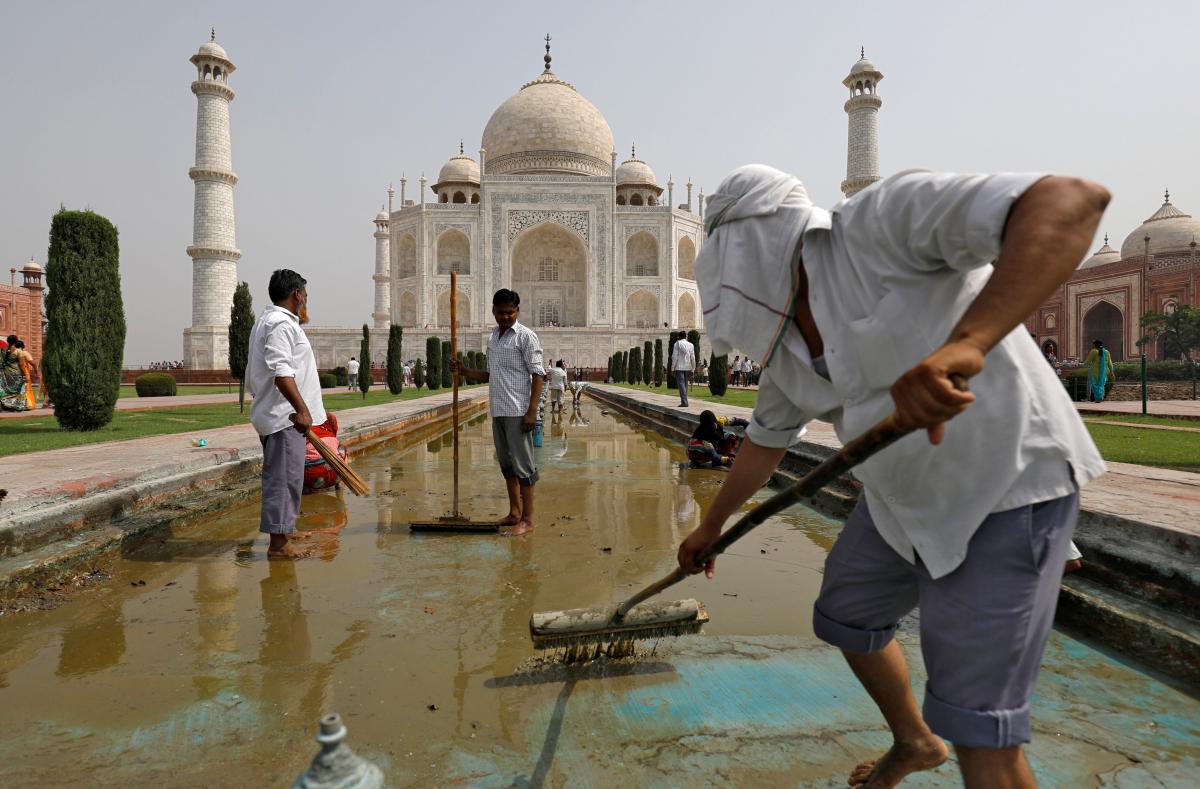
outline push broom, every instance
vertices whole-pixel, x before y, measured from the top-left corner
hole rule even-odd
[[[497,533],[501,527],[500,522],[485,522],[473,521],[464,516],[459,509],[459,477],[460,455],[459,424],[459,374],[456,368],[452,377],[452,435],[453,457],[453,489],[451,513],[434,520],[410,521],[410,531],[472,532],[485,533]],[[452,271],[450,292],[451,360],[457,360],[457,322],[456,318],[457,290],[457,274]]]
[[[531,617],[530,632],[535,649],[561,649],[563,662],[590,661],[601,656],[618,657],[632,654],[635,641],[698,633],[709,618],[703,603],[694,599],[642,604],[646,600],[687,578],[690,574],[677,567],[673,572],[637,593],[615,608],[586,608],[536,613]],[[794,485],[753,508],[720,536],[700,559],[702,564],[719,555],[761,523],[785,509],[814,495],[827,484],[912,431],[899,425],[897,414],[893,413],[814,468]],[[966,378],[950,376],[954,386],[961,391],[967,391]]]
[[[306,435],[308,440],[325,462],[349,488],[354,493],[359,496],[365,496],[369,491],[368,485],[343,459],[338,452],[328,445],[313,433],[312,428],[307,428]]]

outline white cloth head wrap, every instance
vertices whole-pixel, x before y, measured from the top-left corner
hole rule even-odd
[[[716,192],[707,199],[705,225],[709,237],[694,263],[707,331],[715,356],[741,350],[767,368],[772,354],[783,336],[794,310],[797,243],[817,208],[813,206],[800,180],[766,165],[750,164],[735,170],[722,181]]]

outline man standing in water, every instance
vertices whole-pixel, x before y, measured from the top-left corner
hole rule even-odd
[[[263,445],[262,492],[260,531],[270,535],[268,557],[295,559],[310,555],[311,551],[297,549],[289,540],[299,511],[303,485],[306,442],[305,431],[312,426],[326,421],[317,369],[311,346],[301,326],[308,322],[306,280],[294,271],[282,269],[273,272],[267,290],[273,305],[265,309],[252,329],[246,373],[247,389],[252,394],[251,419]]]
[[[902,427],[917,430],[855,468],[864,489],[828,557],[813,614],[814,634],[838,648],[881,711],[895,739],[888,753],[853,770],[848,783],[872,789],[895,786],[911,773],[934,768],[949,756],[942,737],[954,744],[967,787],[1032,787],[1036,783],[1021,747],[1031,739],[1030,700],[1048,636],[1079,505],[1079,487],[1103,473],[1105,465],[1063,388],[1020,322],[1071,275],[1088,250],[1110,196],[1102,186],[1078,179],[1024,174],[974,175],[904,172],[867,187],[828,213],[812,204],[798,179],[767,166],[749,165],[732,173],[706,203],[708,241],[694,265],[714,355],[739,349],[764,363],[753,418],[729,477],[697,528],[677,551],[681,568],[713,576],[715,561],[700,561],[727,521],[768,478],[809,419],[831,421],[843,443],[857,437],[894,410]],[[919,605],[921,649],[928,673],[923,710],[913,697],[905,656],[893,637],[900,619]],[[971,379],[971,392],[958,391],[950,376]]]
[[[457,372],[469,381],[489,383],[489,404],[495,448],[507,489],[511,511],[500,523],[511,528],[505,534],[516,537],[534,528],[534,487],[539,478],[533,455],[532,432],[536,424],[538,407],[546,373],[540,342],[535,332],[518,322],[520,299],[519,294],[509,289],[500,289],[494,294],[492,312],[497,324],[489,336],[487,351],[488,371],[470,369],[457,360],[451,360]]]

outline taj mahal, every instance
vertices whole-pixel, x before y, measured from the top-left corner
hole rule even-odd
[[[457,273],[459,346],[463,350],[484,350],[491,327],[491,293],[504,286],[521,294],[521,321],[537,330],[548,359],[565,359],[570,366],[603,367],[612,353],[664,337],[669,329],[704,329],[693,261],[705,242],[703,189],[696,193],[689,178],[677,198],[672,178],[664,186],[631,144],[629,157],[619,163],[613,132],[601,111],[551,69],[550,37],[546,37],[543,70],[497,107],[484,128],[477,160],[459,146],[430,185],[423,174],[412,198],[405,178],[387,192],[387,207],[374,217],[372,362],[383,362],[389,323],[404,326],[404,358],[423,356],[427,336],[448,337],[450,320],[450,273]],[[235,244],[229,109],[235,94],[227,81],[235,66],[213,36],[190,60],[197,69],[192,88],[198,99],[196,161],[189,173],[195,184],[194,236],[188,252],[193,261],[192,326],[184,331],[184,358],[188,367],[223,368],[227,354],[227,329],[240,254]],[[841,189],[848,196],[880,179],[876,116],[881,103],[875,88],[883,76],[863,54],[843,82],[851,94],[844,107],[849,119],[847,175]],[[362,327],[306,327],[320,367],[332,368],[359,352]]]

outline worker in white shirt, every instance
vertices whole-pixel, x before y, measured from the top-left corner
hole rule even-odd
[[[262,492],[260,531],[270,535],[268,557],[294,559],[310,555],[311,551],[298,549],[290,543],[289,536],[294,530],[303,487],[306,440],[305,433],[312,425],[326,422],[316,362],[311,346],[300,325],[308,322],[306,280],[294,271],[281,268],[272,274],[267,290],[274,305],[263,312],[252,329],[247,367],[247,386],[253,398],[250,417],[263,445]]]
[[[679,331],[671,353],[671,368],[674,372],[681,400],[680,407],[688,407],[688,385],[696,365],[695,349],[692,343],[688,341],[686,332]]]
[[[352,391],[357,388],[357,380],[360,364],[356,359],[356,357],[352,356],[346,366],[348,377],[348,390]]]
[[[698,562],[731,515],[767,480],[808,419],[831,421],[841,441],[849,442],[894,410],[903,426],[924,430],[898,441],[854,469],[864,489],[828,558],[813,615],[815,635],[840,648],[890,726],[895,744],[881,758],[860,764],[849,777],[851,786],[892,787],[910,773],[935,767],[948,757],[942,737],[954,744],[967,787],[1030,787],[1036,784],[1021,747],[1031,739],[1029,703],[1049,631],[1078,510],[1079,488],[1105,471],[1104,464],[1064,389],[1020,323],[1069,277],[1086,254],[1110,196],[1102,186],[1079,179],[1025,174],[955,175],[909,171],[892,176],[839,203],[832,214],[811,204],[799,180],[769,167],[751,164],[732,173],[707,202],[707,241],[695,267],[714,355],[738,349],[764,362],[753,417],[731,473],[701,523],[677,551],[681,568],[713,576],[714,562]],[[922,652],[928,673],[923,709],[916,704],[902,651],[892,637],[900,619],[919,604]],[[969,393],[954,388],[950,375],[971,379]]]

